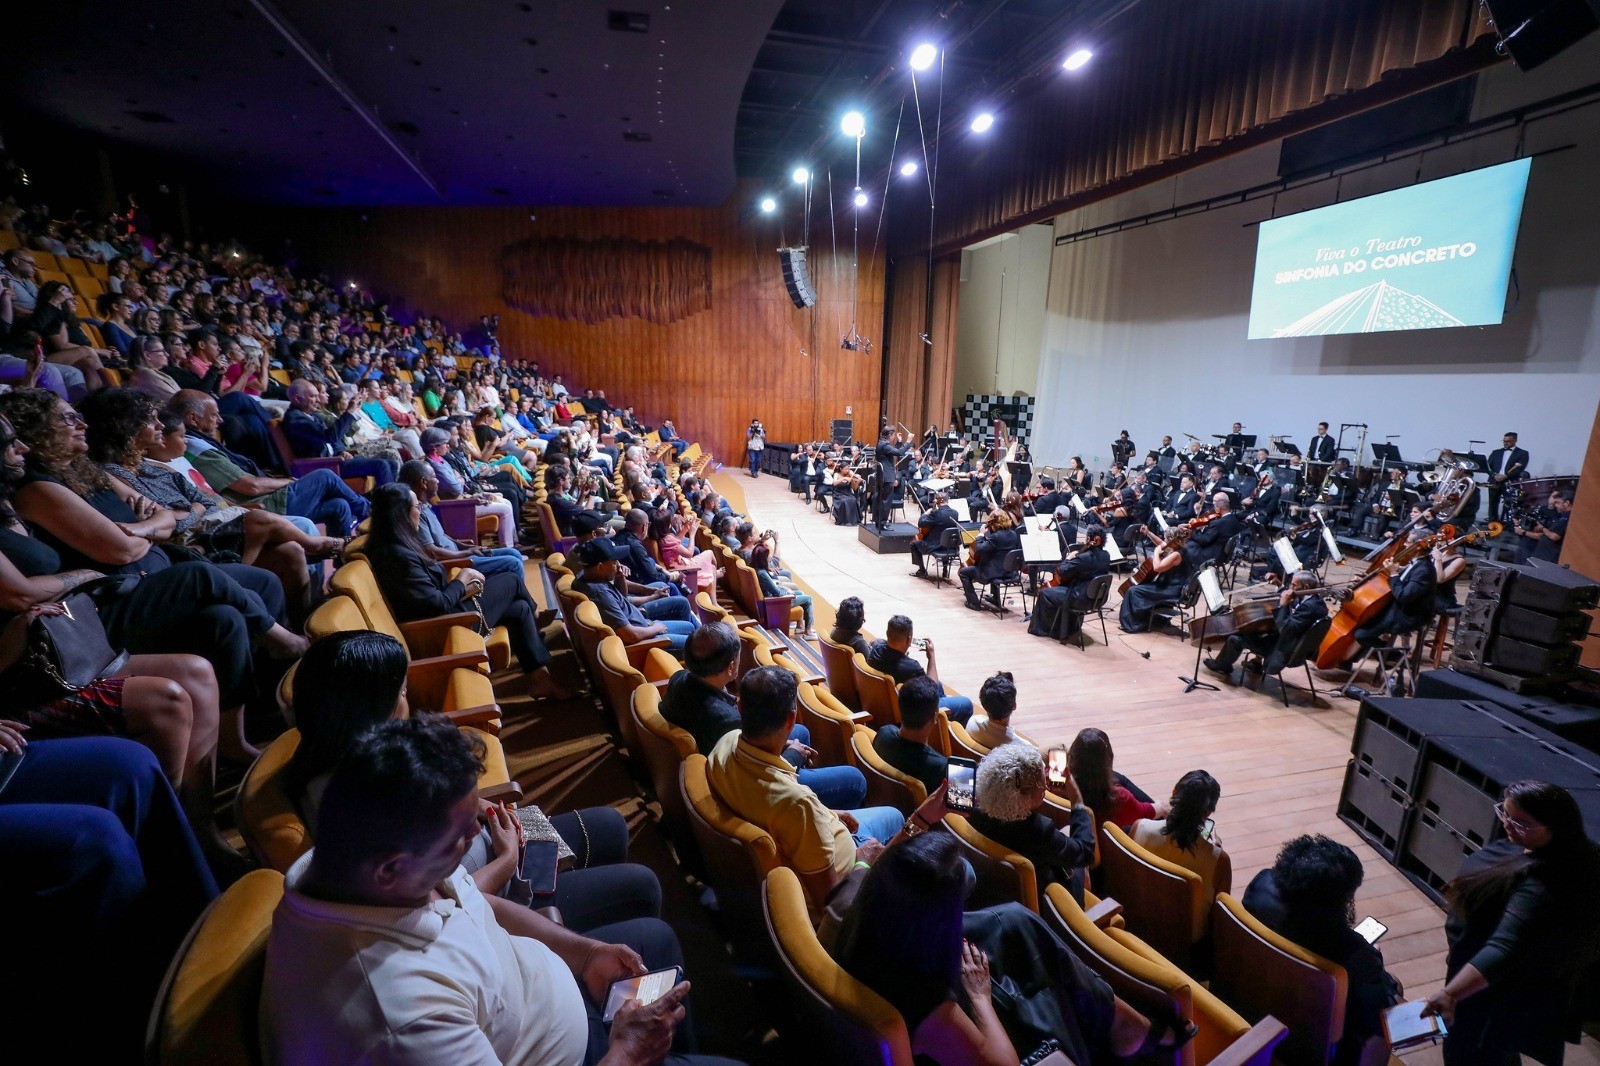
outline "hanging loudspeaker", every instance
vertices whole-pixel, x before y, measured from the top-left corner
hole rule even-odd
[[[792,301],[797,308],[807,308],[816,304],[816,295],[812,287],[807,266],[806,247],[795,247],[778,249],[785,286]]]
[[[1525,70],[1538,66],[1582,37],[1600,28],[1600,0],[1486,0],[1486,5],[1501,39],[1497,48],[1511,57],[1516,66]]]

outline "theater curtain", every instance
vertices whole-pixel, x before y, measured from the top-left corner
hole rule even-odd
[[[1109,26],[1109,40],[1080,78],[1045,77],[1026,87],[1000,112],[1001,128],[978,149],[968,140],[961,153],[947,152],[941,173],[936,245],[943,252],[1165,175],[1164,166],[1275,138],[1494,63],[1491,28],[1476,0],[1325,0],[1315,3],[1285,3],[1281,0],[1232,0],[1224,18],[1213,4],[1146,0]],[[927,233],[914,224],[901,227],[909,252]]]
[[[906,256],[891,263],[888,298],[889,320],[884,351],[884,412],[887,417],[905,423],[919,434],[931,424],[943,426],[950,420],[959,288],[960,259],[941,259],[934,264],[932,295],[932,321],[928,321],[927,259],[925,254]],[[926,328],[933,344],[924,343],[921,335]]]

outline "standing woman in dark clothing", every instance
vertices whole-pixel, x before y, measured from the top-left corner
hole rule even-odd
[[[529,680],[529,695],[535,699],[565,696],[547,669],[551,658],[537,626],[537,608],[521,575],[502,571],[487,576],[472,568],[463,568],[451,579],[428,551],[420,531],[420,502],[408,486],[398,482],[378,487],[371,495],[372,519],[367,554],[384,597],[397,619],[403,622],[465,612],[481,615],[488,627],[507,626],[512,650]]]
[[[1506,836],[1469,857],[1447,889],[1450,911],[1446,926],[1448,946],[1446,985],[1427,1000],[1425,1013],[1439,1015],[1450,1028],[1443,1047],[1448,1066],[1515,1064],[1523,1053],[1544,1064],[1560,1064],[1565,1041],[1578,1041],[1583,1014],[1577,1001],[1581,978],[1596,959],[1600,917],[1594,906],[1596,887],[1600,882],[1600,849],[1586,837],[1581,811],[1570,793],[1554,784],[1526,781],[1510,785],[1496,811]]]

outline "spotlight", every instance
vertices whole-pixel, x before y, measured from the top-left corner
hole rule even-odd
[[[1078,48],[1067,56],[1063,64],[1064,69],[1071,71],[1079,70],[1086,65],[1093,58],[1093,52],[1086,48]]]
[[[917,163],[911,159],[901,165],[900,172],[903,176],[910,177],[916,174],[919,168]]]
[[[938,53],[937,47],[931,43],[923,43],[916,46],[911,53],[908,63],[913,71],[924,71],[929,69],[937,59]]]
[[[868,203],[868,197],[866,192],[859,186],[854,189],[853,200],[856,207],[865,207]]]
[[[811,177],[810,172],[804,167],[797,167],[792,174],[793,183],[804,185],[808,183]]]
[[[354,291],[358,289],[357,281],[352,280],[347,282],[347,286],[350,290]]]
[[[970,127],[973,132],[981,134],[986,132],[993,126],[995,119],[992,113],[988,112],[981,112],[972,119]]]
[[[865,121],[864,116],[861,112],[852,110],[846,113],[841,119],[841,131],[845,136],[860,139],[865,133]]]
[[[759,203],[759,207],[762,212],[768,214],[772,213],[776,210],[777,204],[776,200],[772,197],[768,196],[761,199]]]

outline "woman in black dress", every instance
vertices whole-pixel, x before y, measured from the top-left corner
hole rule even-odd
[[[420,502],[410,488],[398,482],[379,487],[372,495],[372,520],[367,553],[385,600],[400,622],[460,613],[480,613],[489,628],[506,625],[512,650],[529,680],[529,695],[535,699],[560,697],[566,694],[554,681],[548,668],[551,658],[537,625],[538,608],[521,576],[503,571],[486,576],[473,568],[462,568],[452,579],[429,553],[420,533]]]

